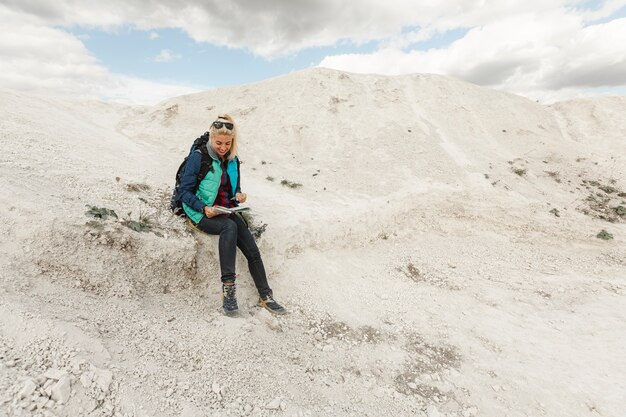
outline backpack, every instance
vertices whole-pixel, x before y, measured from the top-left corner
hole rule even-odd
[[[181,177],[189,157],[194,151],[199,150],[201,154],[201,167],[198,173],[196,184],[192,192],[196,192],[200,183],[207,173],[212,170],[212,158],[208,155],[207,144],[209,140],[209,132],[205,132],[203,135],[195,139],[191,147],[188,155],[182,162],[177,171],[175,181],[175,185],[170,203],[170,209],[174,214],[183,217],[187,217],[182,206],[182,202],[180,192]]]

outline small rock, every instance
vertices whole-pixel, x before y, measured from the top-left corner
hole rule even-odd
[[[269,410],[276,410],[280,409],[281,401],[280,397],[276,397],[278,398],[274,398],[272,401],[265,405],[265,408]]]
[[[432,405],[429,405],[426,410],[427,416],[430,417],[440,417],[440,415],[439,411],[436,406]]]
[[[18,399],[21,399],[26,398],[31,396],[37,387],[37,385],[33,380],[29,379],[24,383],[24,385],[18,394]]]
[[[169,397],[173,395],[174,391],[173,388],[168,388],[165,394],[165,397],[169,398]]]
[[[328,345],[324,346],[322,350],[325,352],[330,352],[334,351],[334,346],[332,345]]]
[[[98,407],[98,403],[95,399],[91,399],[87,402],[86,407],[87,413],[90,413]]]
[[[43,397],[39,397],[36,402],[38,406],[40,409],[44,408],[45,405],[49,399],[49,398],[46,397],[44,395]],[[1,400],[0,402],[1,404]]]
[[[407,384],[409,388],[413,390],[417,389],[417,384],[413,383],[414,382],[410,382]]]
[[[92,381],[91,379],[91,375],[87,372],[83,374],[82,374],[79,379],[82,386],[86,389],[88,389],[91,385]],[[44,384],[44,388],[45,390],[45,386]]]
[[[212,391],[216,394],[220,394],[220,385],[216,382],[215,381],[212,385]]]
[[[9,368],[15,367],[16,363],[16,361],[14,360],[9,360],[4,364]]]
[[[71,392],[71,384],[69,375],[65,375],[52,387],[51,392],[51,398],[60,404],[65,404],[69,400]]]
[[[45,377],[49,379],[57,380],[57,381],[61,379],[63,376],[68,375],[66,371],[53,368],[49,368],[44,374]]]
[[[112,382],[113,376],[112,372],[108,370],[99,368],[91,364],[89,370],[81,375],[80,381],[84,388],[89,388],[93,382],[103,393],[108,393],[110,386]]]
[[[462,411],[463,417],[472,417],[476,415],[478,411],[476,407],[472,407],[465,409]]]

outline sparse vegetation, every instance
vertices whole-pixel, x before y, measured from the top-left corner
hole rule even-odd
[[[267,180],[271,182],[272,182],[274,181],[274,177],[270,176],[267,176],[266,179]]]
[[[135,192],[146,191],[150,190],[150,186],[144,183],[129,183],[125,186],[127,191]]]
[[[132,212],[128,212],[128,218],[120,222],[127,227],[135,231],[140,232],[148,232],[152,231],[152,220],[150,216],[141,211],[140,212],[138,220],[131,220],[130,216],[131,216]]]
[[[117,219],[118,217],[114,210],[109,209],[102,207],[102,208],[95,206],[88,206],[87,205],[88,209],[85,213],[87,216],[91,216],[100,219],[105,220],[109,217],[113,217]]]
[[[560,213],[558,209],[554,208],[551,211],[550,209],[550,213],[554,214],[556,217],[560,217]]]
[[[416,282],[419,282],[424,280],[418,268],[411,262],[409,262],[406,267],[406,270],[403,271],[405,275],[406,276]]]
[[[626,208],[622,205],[624,202],[615,201],[621,195],[626,195],[624,192],[610,185],[603,184],[599,181],[593,180],[583,180],[581,185],[585,187],[589,192],[584,201],[585,207],[578,209],[584,214],[596,218],[608,221],[613,223],[621,221],[626,219]],[[608,181],[614,184],[615,182]]]
[[[558,183],[561,183],[561,181],[560,177],[559,172],[551,171],[543,171],[545,172]]]
[[[104,227],[103,223],[96,220],[91,220],[87,222],[86,221],[86,226],[90,227],[91,229],[102,230],[104,229]]]
[[[139,216],[136,221],[131,218],[133,212],[128,212],[124,219],[120,220],[118,216],[114,210],[102,207],[92,206],[87,206],[88,210],[84,214],[88,216],[94,217],[99,220],[92,220],[87,222],[86,226],[92,229],[99,230],[103,230],[104,228],[102,221],[111,218],[115,219],[121,224],[137,232],[152,232],[158,236],[164,236],[159,232],[154,230],[153,217],[140,210]]]
[[[281,179],[281,185],[291,188],[298,188],[302,186],[302,184],[283,179],[282,181]]]
[[[527,171],[527,169],[523,168],[512,168],[512,170],[515,174],[519,176],[523,176],[526,175]]]
[[[152,226],[143,222],[139,221],[129,220],[126,220],[122,221],[123,226],[124,225],[135,231],[140,232],[149,232],[152,230]]]
[[[603,185],[605,186],[599,186],[598,188],[608,194],[611,194],[617,192],[617,189],[611,186]]]
[[[598,238],[604,240],[610,240],[614,238],[613,235],[604,229],[603,229],[595,236]]]

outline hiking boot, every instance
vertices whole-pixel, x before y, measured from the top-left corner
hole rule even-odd
[[[264,297],[259,297],[259,306],[262,307],[275,314],[286,314],[287,310],[277,302],[273,299],[273,295],[271,294]]]
[[[223,287],[222,296],[223,306],[223,310],[225,315],[230,317],[237,316],[239,311],[236,296],[236,283],[225,283],[221,286]]]

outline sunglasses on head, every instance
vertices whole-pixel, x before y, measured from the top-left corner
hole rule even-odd
[[[232,130],[234,126],[233,123],[217,121],[215,121],[214,123],[213,121],[213,126],[218,129],[222,129],[220,128],[225,127],[227,128],[225,129]]]

